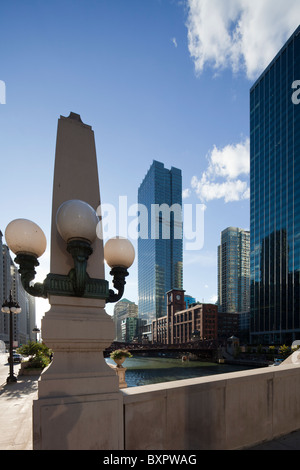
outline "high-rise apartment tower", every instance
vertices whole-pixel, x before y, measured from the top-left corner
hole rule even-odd
[[[245,313],[249,312],[250,306],[250,235],[249,231],[234,227],[229,227],[221,232],[221,243],[218,248],[218,299],[219,311],[225,313]]]

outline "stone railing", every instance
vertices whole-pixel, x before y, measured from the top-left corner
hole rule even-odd
[[[200,378],[122,389],[124,413],[124,449],[129,450],[226,450],[241,449],[253,446],[264,441],[268,441],[293,431],[300,429],[300,364],[290,364]]]
[[[111,364],[108,364],[115,372],[119,379],[119,387],[120,389],[128,387],[126,382],[125,379],[126,368],[122,367],[124,366],[119,366]]]

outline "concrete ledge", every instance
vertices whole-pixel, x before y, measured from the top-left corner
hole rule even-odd
[[[22,369],[22,371],[20,371],[19,375],[28,376],[32,376],[30,375],[37,376],[41,375],[42,371],[42,369],[34,368],[24,368],[26,369]]]
[[[206,377],[131,388],[122,390],[124,407],[125,450],[229,450],[246,448],[284,435],[300,428],[300,369],[299,365],[291,364]]]

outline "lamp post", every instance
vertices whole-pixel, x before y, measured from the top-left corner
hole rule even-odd
[[[50,295],[104,299],[106,303],[116,302],[122,297],[126,283],[125,278],[128,274],[127,270],[133,263],[135,256],[135,251],[130,241],[122,237],[116,237],[107,241],[104,248],[104,258],[111,269],[110,273],[113,277],[113,283],[118,292],[109,289],[107,280],[90,278],[86,271],[88,259],[93,253],[92,244],[97,235],[96,228],[99,221],[95,210],[86,202],[79,200],[69,200],[62,204],[57,211],[56,218],[57,231],[66,244],[64,249],[72,255],[74,266],[67,275],[49,273],[43,283],[32,284],[36,274],[35,269],[39,264],[38,259],[46,249],[46,237],[38,225],[28,219],[16,219],[9,223],[5,231],[6,242],[11,251],[17,255],[15,261],[19,266],[19,271],[24,289],[33,296],[46,298]]]
[[[36,341],[39,342],[38,337],[39,332],[40,334],[40,330],[39,328],[35,326],[32,330],[32,331],[36,336]]]
[[[54,352],[52,364],[45,369],[38,383],[38,397],[33,403],[33,450],[84,450],[111,449],[120,450],[124,449],[123,397],[119,389],[119,380],[115,373],[106,363],[104,356],[105,349],[110,346],[114,338],[114,322],[105,310],[105,304],[118,301],[123,295],[126,277],[135,255],[133,245],[126,239],[118,237],[109,240],[103,248],[101,221],[97,215],[101,202],[94,134],[91,126],[83,123],[79,115],[71,112],[69,117],[60,117],[58,124],[53,183],[50,252],[50,271],[43,282],[35,282],[35,269],[39,264],[38,258],[45,252],[47,242],[44,233],[35,223],[24,219],[17,219],[8,224],[5,233],[6,243],[15,255],[24,289],[31,295],[48,299],[50,306],[41,320],[41,329],[44,343]],[[104,259],[110,267],[113,285],[110,289],[104,273]]]
[[[6,300],[3,304],[1,310],[4,313],[10,314],[10,360],[9,358],[10,366],[10,371],[9,375],[7,379],[7,383],[12,383],[17,381],[17,379],[14,375],[13,366],[14,368],[13,357],[13,314],[17,314],[21,313],[21,309],[18,303],[13,301],[11,290],[10,292],[10,296],[9,301]]]

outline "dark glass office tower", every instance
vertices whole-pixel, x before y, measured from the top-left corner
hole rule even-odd
[[[145,320],[149,324],[155,319],[166,315],[166,292],[172,289],[182,289],[182,274],[183,250],[182,227],[182,181],[181,170],[172,167],[170,171],[161,163],[154,160],[138,191],[138,204],[140,204],[140,235],[138,241],[138,301],[139,317]]]
[[[251,240],[250,244],[251,300],[251,341],[257,344],[291,344],[293,340],[300,339],[300,306],[299,302],[300,282],[300,105],[295,98],[295,81],[300,80],[300,26],[294,33],[253,86],[250,93],[251,162],[250,167],[251,188],[250,207],[250,226]]]

